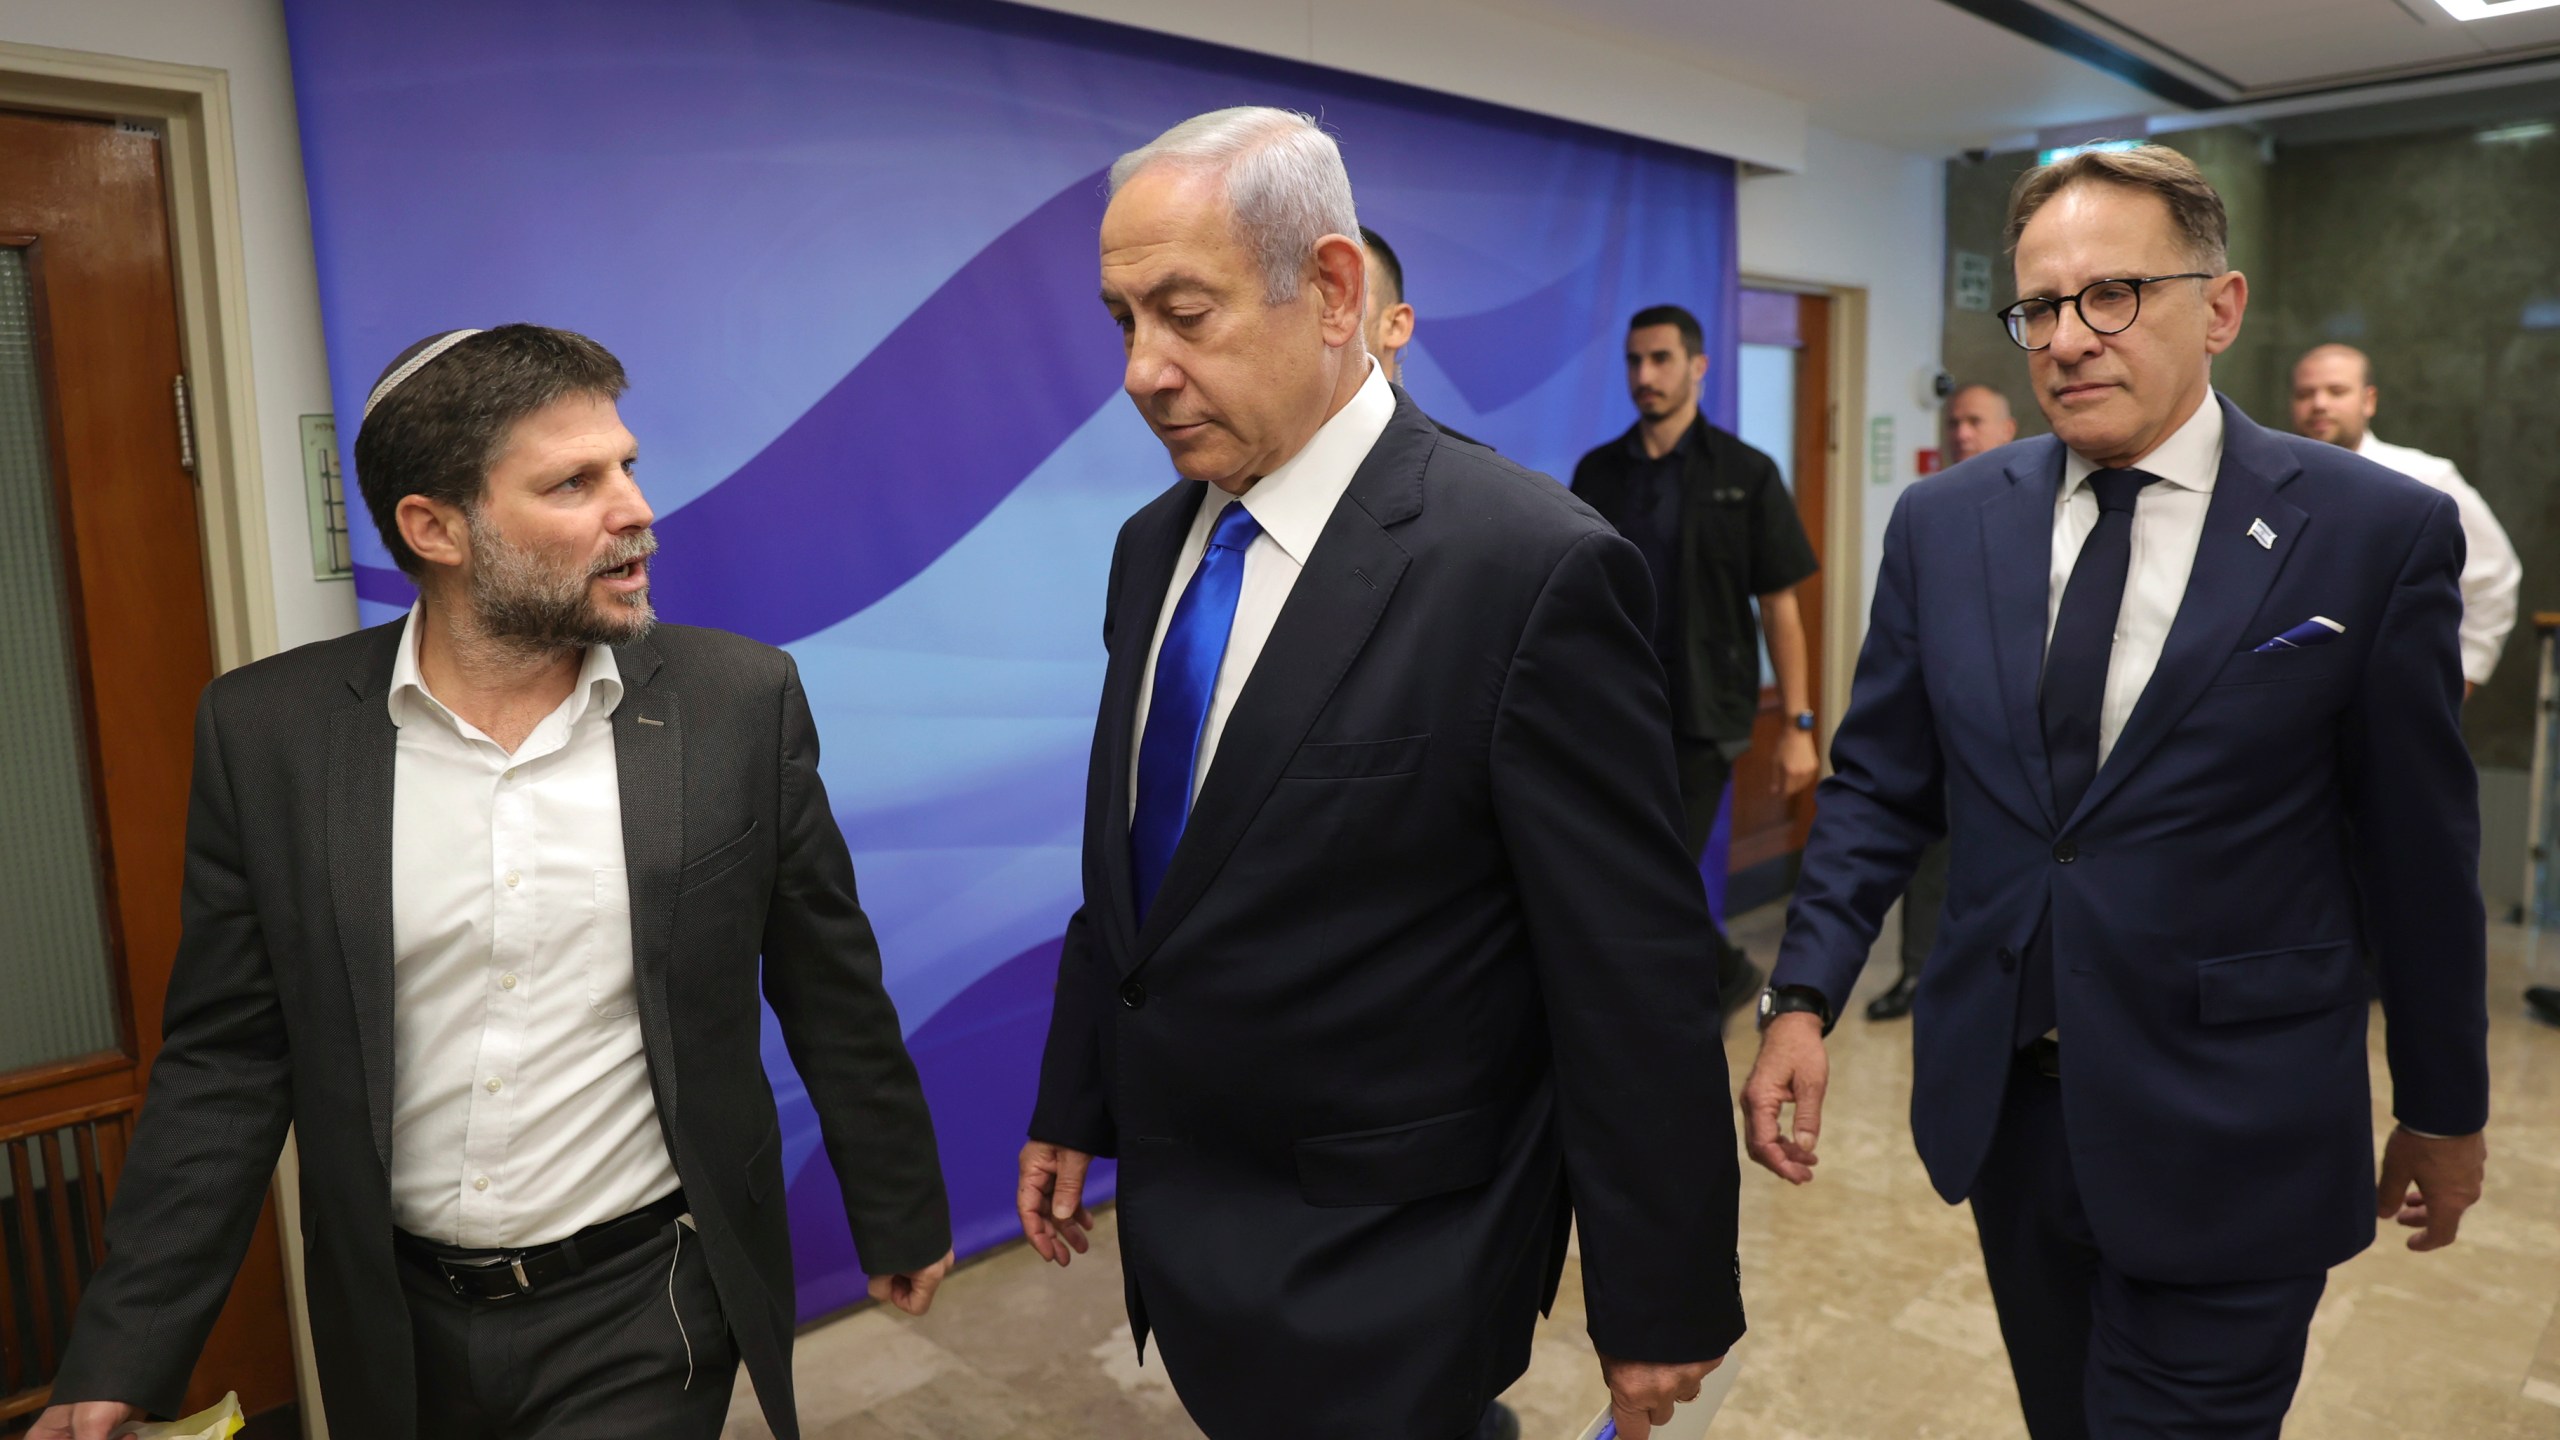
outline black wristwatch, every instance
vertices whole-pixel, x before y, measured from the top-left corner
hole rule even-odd
[[[1795,713],[1791,718],[1792,727],[1797,730],[1810,733],[1817,728],[1817,719],[1815,713],[1809,709]]]
[[[1778,1014],[1806,1012],[1815,1014],[1821,1021],[1823,1034],[1827,1037],[1833,1026],[1827,1000],[1820,991],[1806,986],[1787,985],[1770,987],[1762,992],[1758,1003],[1757,1026],[1763,1033]]]

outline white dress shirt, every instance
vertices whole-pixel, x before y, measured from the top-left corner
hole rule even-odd
[[[2222,458],[2225,425],[2217,397],[2210,390],[2193,416],[2133,467],[2156,478],[2139,492],[2132,522],[2130,565],[2110,657],[2101,714],[2098,757],[2102,766],[2156,668],[2189,581]],[[2068,452],[2062,485],[2056,497],[2049,580],[2048,643],[2081,548],[2100,516],[2097,498],[2085,481],[2102,467],[2075,452]]]
[[[1224,726],[1314,546],[1354,476],[1394,415],[1394,395],[1374,360],[1363,384],[1297,454],[1250,487],[1240,501],[1262,529],[1247,550],[1237,606],[1198,747],[1192,795],[1209,772]],[[1217,517],[1234,497],[1212,485],[1203,484],[1201,501],[1161,606],[1141,683],[1132,736],[1130,807],[1134,815],[1138,753],[1143,743],[1158,653],[1180,598],[1201,561]]]
[[[2517,616],[2521,569],[2517,555],[2494,513],[2451,461],[2411,448],[2383,442],[2368,429],[2356,453],[2454,497],[2468,552],[2459,582],[2465,606],[2459,634],[2464,678],[2475,685],[2487,683]]]
[[[392,1221],[422,1239],[476,1248],[540,1245],[649,1204],[679,1184],[661,1133],[639,1026],[612,716],[624,689],[610,648],[591,647],[570,696],[536,726],[513,756],[429,693],[416,658],[421,619],[413,607],[400,644],[387,702],[398,734],[393,815],[393,1086]]]

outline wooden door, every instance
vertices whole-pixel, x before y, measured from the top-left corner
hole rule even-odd
[[[1829,479],[1830,299],[1825,296],[1746,291],[1746,318],[1763,317],[1762,327],[1746,326],[1745,343],[1786,346],[1793,350],[1790,476],[1798,514],[1818,560],[1829,565],[1824,549]],[[1730,873],[1763,877],[1763,884],[1736,887],[1733,898],[1746,903],[1789,885],[1812,823],[1814,800],[1812,790],[1786,800],[1770,793],[1777,749],[1788,723],[1774,682],[1763,685],[1750,748],[1735,765],[1730,802]],[[1804,621],[1809,702],[1817,716],[1829,715],[1821,685],[1824,628],[1823,586],[1819,573],[1794,589]]]
[[[0,525],[0,668],[0,798],[18,847],[0,886],[0,978],[15,999],[0,1021],[0,1428],[43,1406],[73,1308],[103,1249],[101,1227],[153,1055],[178,935],[194,705],[214,672],[196,494],[179,420],[182,362],[160,142],[147,130],[94,120],[0,111]],[[295,1394],[282,1265],[271,1202],[188,1395],[192,1407],[237,1389],[251,1414],[288,1404]]]

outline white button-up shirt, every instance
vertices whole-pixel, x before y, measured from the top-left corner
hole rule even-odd
[[[1262,530],[1246,551],[1237,606],[1197,751],[1192,796],[1209,772],[1225,724],[1315,544],[1356,473],[1394,415],[1395,396],[1373,360],[1365,382],[1296,455],[1251,486],[1240,499]],[[1130,807],[1134,815],[1138,751],[1142,748],[1158,654],[1180,598],[1200,564],[1219,513],[1237,496],[1203,483],[1200,505],[1162,602],[1141,683],[1132,736]]]
[[[2098,756],[2103,765],[2155,669],[2187,588],[2222,459],[2225,423],[2216,395],[2210,390],[2193,416],[2133,467],[2156,478],[2139,492],[2132,522],[2130,566],[2118,617],[2102,706]],[[2100,514],[2097,498],[2085,481],[2102,467],[2075,452],[2068,452],[2062,485],[2056,497],[2049,581],[2048,643],[2080,551]]]
[[[639,1026],[612,716],[624,689],[610,648],[591,647],[570,696],[538,724],[513,756],[430,694],[416,660],[422,620],[414,607],[404,630],[387,700],[397,737],[393,824],[394,1042],[392,1216],[397,1227],[432,1241],[477,1248],[540,1245],[649,1204],[679,1184],[660,1129]]]
[[[2464,678],[2475,685],[2487,683],[2517,616],[2521,566],[2512,544],[2488,505],[2451,461],[2411,448],[2383,442],[2368,429],[2356,453],[2453,496],[2466,541],[2466,560],[2458,582],[2465,605],[2459,635]]]

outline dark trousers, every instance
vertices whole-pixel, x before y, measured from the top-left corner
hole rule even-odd
[[[2214,1285],[2175,1285],[2129,1276],[2111,1265],[2091,1235],[2066,1147],[2060,1082],[2021,1062],[2011,1073],[2000,1126],[1971,1199],[1993,1296],[2030,1433],[2039,1440],[2276,1440],[2302,1370],[2309,1326],[2327,1275]],[[2211,1216],[2194,1216],[2183,1223],[2210,1224]]]
[[[1684,812],[1685,836],[1693,861],[1703,861],[1731,777],[1734,754],[1729,754],[1722,743],[1675,735],[1675,747]],[[1719,988],[1728,1011],[1743,998],[1734,994],[1739,987],[1756,988],[1758,977],[1744,953],[1727,939],[1719,921],[1713,934],[1717,951]]]
[[[400,1262],[413,1330],[421,1436],[442,1440],[716,1440],[723,1426],[739,1361],[698,1235],[673,1222],[651,1240],[540,1293],[499,1301],[463,1300],[416,1264]]]
[[[1925,848],[1904,894],[1900,954],[1902,974],[1905,979],[1917,978],[1936,940],[1948,886],[1949,842],[1942,838]]]

